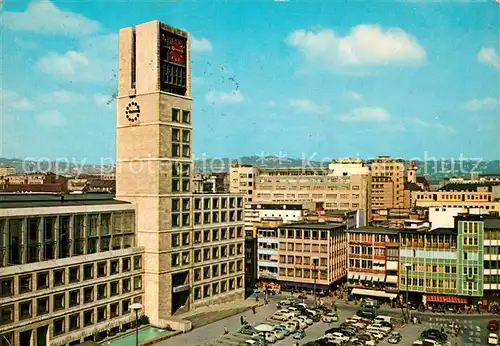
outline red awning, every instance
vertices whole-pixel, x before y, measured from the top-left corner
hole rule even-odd
[[[469,303],[467,298],[453,296],[439,295],[430,295],[428,296],[427,297],[427,301],[430,302],[446,303],[461,304],[465,304]]]

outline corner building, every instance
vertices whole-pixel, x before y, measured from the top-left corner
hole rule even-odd
[[[243,197],[236,195],[192,195],[192,102],[190,84],[189,33],[168,26],[155,21],[119,30],[119,60],[116,145],[117,151],[117,199],[133,202],[137,209],[137,244],[145,248],[144,269],[145,294],[144,303],[145,313],[153,325],[161,327],[174,326],[169,318],[200,306],[242,298],[244,294],[244,268]]]

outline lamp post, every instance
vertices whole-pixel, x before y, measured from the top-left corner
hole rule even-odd
[[[317,306],[316,291],[317,270],[317,267],[319,260],[320,259],[316,256],[312,258],[313,262],[313,285],[314,303],[314,307],[316,307]]]
[[[411,264],[407,263],[405,263],[404,266],[406,269],[406,297],[405,301],[406,307],[406,319],[408,323],[409,321],[409,316],[410,318],[409,311],[409,303],[408,299],[409,293],[409,271],[411,267]]]
[[[140,310],[144,307],[139,303],[135,303],[130,306],[130,309],[134,311],[136,316],[136,346],[139,346],[138,327],[138,316],[139,310]]]

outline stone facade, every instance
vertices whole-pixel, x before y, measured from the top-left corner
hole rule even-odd
[[[135,203],[137,210],[137,244],[145,248],[144,272],[145,288],[144,309],[152,324],[161,327],[168,325],[168,318],[202,305],[242,298],[244,293],[243,282],[244,237],[243,228],[243,198],[237,195],[192,195],[192,100],[190,94],[189,37],[187,33],[153,21],[130,28],[121,29],[119,37],[119,91],[117,99],[117,134],[116,138],[117,158],[117,198]],[[162,91],[163,80],[160,41],[164,32],[186,41],[186,87],[183,93]],[[222,236],[197,242],[199,232],[204,231]],[[208,270],[210,275],[197,275]],[[205,252],[210,252],[210,257],[203,257]],[[199,252],[203,256],[198,260]]]

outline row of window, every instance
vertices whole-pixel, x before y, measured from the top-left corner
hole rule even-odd
[[[243,271],[243,263],[242,259],[237,261],[234,261],[217,264],[206,266],[202,268],[194,268],[194,282],[196,282],[208,279],[235,273]]]
[[[319,276],[318,274],[318,270],[304,269],[297,268],[293,269],[289,269],[281,268],[279,270],[279,275],[281,276],[285,276],[299,278],[314,279],[314,278],[322,280],[327,280],[328,278],[327,271],[325,270],[319,270]]]
[[[191,112],[187,110],[181,110],[176,108],[172,108],[171,112],[172,116],[171,122],[177,122],[177,123],[181,122],[186,124],[190,124],[191,122]],[[181,114],[182,112],[182,116],[181,118]]]
[[[200,263],[203,261],[223,259],[243,254],[243,244],[237,244],[236,247],[233,243],[233,245],[227,245],[219,246],[197,250],[194,251],[194,263]],[[171,265],[175,267],[182,265],[186,265],[191,264],[190,251],[186,251],[181,253],[173,253],[171,256]]]
[[[289,238],[302,239],[309,240],[307,239],[318,240],[327,240],[330,232],[330,236],[339,238],[346,239],[345,235],[344,233],[327,231],[310,230],[290,229],[279,229],[279,236],[282,238]]]
[[[208,243],[216,241],[232,240],[239,238],[243,238],[243,227],[239,226],[238,227],[234,227],[215,229],[200,231],[194,231],[194,244]],[[172,233],[172,247],[186,246],[191,244],[190,232],[186,232],[182,233]]]
[[[19,276],[18,281],[17,294],[22,294],[49,288],[57,287],[73,283],[77,283],[81,281],[86,281],[130,271],[132,268],[132,257],[126,257],[121,259],[121,267],[119,259],[94,263],[84,264],[82,273],[82,266],[78,265],[54,270],[52,272],[48,271],[44,271],[33,274],[28,274]],[[0,279],[0,297],[11,296],[16,294],[14,287],[14,277]],[[142,257],[138,255],[133,257],[133,269],[137,270],[142,268]],[[33,283],[33,275],[35,280]]]
[[[243,277],[236,278],[232,278],[228,280],[225,280],[201,286],[194,287],[193,293],[195,300],[199,300],[205,298],[211,297],[238,289],[243,288]]]
[[[288,264],[307,265],[311,265],[315,264],[314,261],[314,256],[312,261],[311,257],[307,256],[304,257],[300,256],[290,256],[280,255],[279,258],[279,263]],[[326,257],[320,257],[316,264],[322,267],[326,267],[328,263]]]
[[[296,243],[290,243],[280,242],[279,245],[279,250],[284,251],[307,252],[319,253],[319,252],[323,253],[327,253],[328,251],[328,246],[325,244],[318,244]],[[341,245],[342,243],[341,242],[337,242],[332,245]]]
[[[141,276],[136,276],[132,278],[126,278],[105,283],[73,290],[39,298],[22,301],[18,303],[19,321],[24,320],[73,307],[79,306],[82,304],[88,304],[111,297],[113,297],[142,289],[142,280]],[[16,322],[14,319],[14,304],[1,307],[1,311],[0,324],[6,324]],[[67,300],[69,302],[67,307],[66,305]]]

